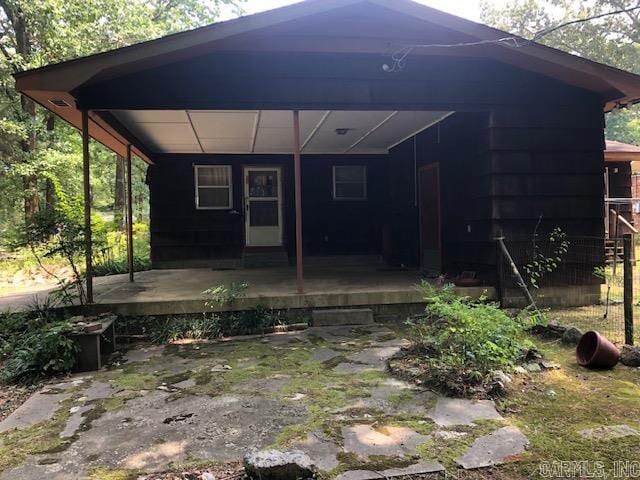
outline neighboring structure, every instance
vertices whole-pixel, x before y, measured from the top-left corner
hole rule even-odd
[[[637,234],[637,228],[640,224],[640,180],[634,170],[634,162],[640,162],[640,147],[619,142],[607,140],[605,154],[605,229],[608,238],[616,238],[628,233]],[[620,220],[616,226],[616,219]]]
[[[430,273],[476,271],[487,283],[496,279],[496,235],[513,238],[531,235],[541,217],[543,229],[559,226],[570,235],[603,237],[603,114],[616,107],[630,105],[640,100],[640,77],[541,45],[405,0],[310,0],[295,5],[16,75],[18,90],[85,132],[85,145],[90,136],[122,155],[135,154],[150,164],[152,262],[155,267],[267,265],[286,261],[297,264],[298,289],[303,290],[303,257],[382,256],[389,265],[419,266]],[[90,160],[85,148],[86,179]]]

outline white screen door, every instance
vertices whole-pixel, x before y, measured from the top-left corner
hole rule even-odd
[[[244,171],[245,220],[246,246],[269,247],[282,245],[282,192],[281,167],[246,167]]]

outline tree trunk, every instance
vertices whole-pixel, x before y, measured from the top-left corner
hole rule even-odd
[[[38,181],[37,175],[24,175],[22,181],[23,185],[24,205],[25,220],[28,221],[38,212],[39,208]],[[22,149],[28,162],[31,161],[31,154],[36,150],[36,132],[33,128],[26,140],[22,141]],[[22,111],[34,122],[36,116],[35,103],[26,97],[22,95],[21,100]]]
[[[54,184],[51,178],[47,177],[45,185],[45,207],[48,213],[52,213],[55,209],[57,198]],[[53,133],[55,126],[55,116],[49,115],[47,119],[46,125],[46,129],[50,136],[49,140],[53,145]]]
[[[124,231],[125,225],[125,169],[124,165],[125,161],[124,157],[118,155],[116,158],[115,185],[114,194],[114,222],[118,231]]]
[[[16,46],[16,53],[26,59],[29,59],[32,53],[32,45],[31,36],[27,26],[22,10],[8,2],[2,1],[0,5],[14,29]],[[29,221],[34,214],[38,212],[39,208],[38,179],[36,175],[26,175],[22,177],[25,221]],[[28,137],[21,142],[21,147],[24,153],[25,161],[30,163],[32,154],[36,149],[36,128],[30,127],[28,131]],[[21,103],[21,109],[27,120],[31,125],[35,125],[36,113],[36,106],[34,101],[22,95],[20,99]],[[14,69],[18,68],[13,64]]]

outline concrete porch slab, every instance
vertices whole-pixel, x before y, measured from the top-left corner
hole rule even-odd
[[[137,273],[135,283],[129,283],[127,276],[110,277],[108,284],[103,285],[98,281],[96,287],[96,305],[92,308],[95,313],[107,311],[125,315],[161,315],[199,313],[207,310],[202,292],[208,288],[220,285],[228,286],[234,283],[246,282],[248,287],[241,296],[231,303],[216,307],[216,311],[237,311],[254,309],[258,306],[267,308],[293,310],[308,310],[325,308],[379,306],[373,313],[386,313],[385,307],[405,306],[415,312],[422,311],[423,300],[422,295],[415,287],[421,280],[418,270],[390,270],[373,266],[330,266],[311,266],[305,269],[305,294],[298,294],[296,290],[295,269],[291,267],[227,270],[197,269],[171,270],[154,270]],[[459,288],[460,293],[467,296],[478,297],[484,294],[495,298],[495,289],[491,287]]]

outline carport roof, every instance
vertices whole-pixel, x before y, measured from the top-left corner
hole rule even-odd
[[[425,27],[445,29],[468,41],[495,41],[511,34],[448,14],[409,0],[308,0],[290,6],[211,25],[114,50],[26,71],[15,75],[18,90],[78,128],[81,122],[81,114],[77,108],[74,93],[79,87],[97,81],[195,56],[252,32],[290,22],[298,22],[310,17],[346,8],[362,8],[363,14],[372,9],[386,9],[425,22]],[[640,76],[539,44],[521,39],[521,47],[515,48],[507,43],[496,43],[470,48],[460,47],[446,50],[451,54],[481,55],[597,93],[602,98],[605,111],[640,101]],[[333,51],[379,53],[381,37],[379,32],[369,32],[366,37],[341,39],[335,43],[322,38],[298,45],[274,45],[275,49],[295,49],[302,51]],[[130,140],[99,116],[91,116],[90,135],[118,153],[123,154]],[[135,154],[148,159],[147,153],[135,148]],[[430,54],[419,49],[414,54]]]

